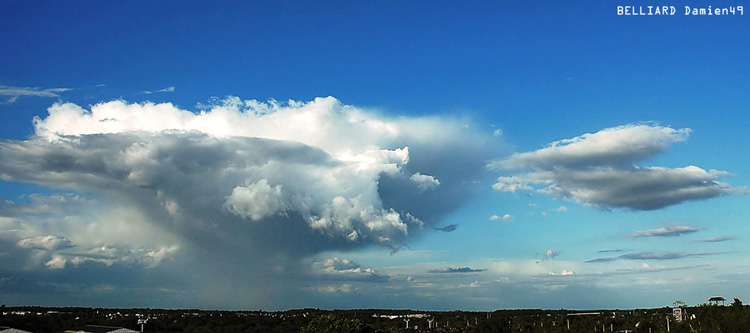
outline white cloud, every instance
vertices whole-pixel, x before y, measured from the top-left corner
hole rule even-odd
[[[575,272],[567,270],[563,270],[561,273],[562,276],[570,276],[575,275]]]
[[[51,139],[64,135],[76,135],[131,132],[196,131],[216,137],[252,137],[299,142],[322,149],[339,159],[346,160],[361,158],[363,153],[370,151],[388,151],[381,148],[394,146],[405,138],[438,142],[465,132],[460,125],[436,117],[385,119],[361,109],[343,105],[334,97],[318,98],[308,103],[293,101],[282,103],[272,101],[265,103],[254,100],[243,101],[236,97],[229,97],[198,113],[180,109],[169,103],[155,104],[151,103],[129,104],[120,100],[96,104],[88,110],[71,103],[57,103],[48,109],[49,114],[45,119],[35,118],[36,134]]]
[[[559,273],[553,272],[549,272],[548,275],[551,276],[574,276],[575,274],[575,272],[568,270],[562,270],[562,272],[558,274]]]
[[[691,129],[676,129],[652,125],[630,125],[623,126],[552,143],[549,147],[532,152],[515,154],[508,158],[491,163],[490,167],[501,170],[530,169],[513,176],[500,176],[492,188],[502,192],[532,191],[572,200],[601,208],[627,208],[637,210],[654,210],[692,200],[706,199],[729,194],[747,193],[749,188],[732,186],[718,181],[720,177],[727,176],[728,172],[713,170],[707,171],[695,166],[681,168],[639,167],[632,164],[662,152],[676,142],[686,141]]]
[[[55,270],[56,269],[61,269],[65,268],[67,261],[63,256],[59,255],[53,255],[51,259],[44,264],[47,268]]]
[[[538,168],[594,166],[609,165],[626,165],[636,161],[644,160],[668,149],[673,143],[686,141],[692,130],[688,128],[676,130],[671,128],[644,124],[645,125],[629,125],[605,129],[593,134],[589,133],[570,139],[561,140],[552,143],[547,147],[533,152],[512,154],[509,158],[491,163],[492,167],[505,169],[533,167]]]
[[[428,175],[424,175],[417,172],[413,174],[410,178],[411,181],[415,183],[418,188],[422,191],[426,191],[427,190],[432,189],[440,185],[440,181],[432,176]]]
[[[248,217],[254,221],[257,221],[284,210],[282,199],[282,186],[278,185],[271,187],[266,179],[261,179],[246,186],[237,186],[227,198],[224,205],[233,213],[240,216]]]
[[[385,277],[380,275],[372,268],[363,266],[353,261],[346,259],[339,259],[337,256],[326,260],[316,262],[312,264],[313,272],[314,274],[327,279],[342,280],[351,280],[355,281],[359,280],[372,281],[382,281],[386,279]]]
[[[670,226],[654,229],[638,231],[629,236],[633,238],[650,237],[670,237],[679,236],[685,234],[694,233],[700,231],[701,229],[684,225],[673,225],[675,226]]]
[[[557,212],[564,213],[568,211],[569,209],[565,206],[561,206],[556,209]]]
[[[500,129],[496,129],[493,133],[494,136],[501,136],[503,135],[503,131]]]
[[[17,244],[20,248],[32,249],[47,250],[51,251],[69,248],[74,246],[73,245],[70,240],[60,236],[50,235],[45,236],[41,236],[21,239]]]
[[[492,221],[509,221],[513,220],[513,216],[509,214],[505,214],[502,216],[494,215],[490,216],[489,220]]]

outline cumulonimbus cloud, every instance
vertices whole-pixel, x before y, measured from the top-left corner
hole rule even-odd
[[[465,127],[466,121],[442,117],[385,117],[376,112],[345,105],[331,97],[305,102],[261,102],[230,97],[195,112],[179,108],[169,103],[129,103],[119,100],[96,104],[87,109],[71,103],[56,103],[50,107],[48,117],[34,119],[35,136],[27,140],[0,140],[0,178],[7,181],[28,182],[85,194],[108,207],[121,206],[136,212],[138,217],[162,230],[180,235],[180,242],[195,242],[195,246],[210,247],[213,241],[223,252],[237,246],[264,258],[263,250],[271,253],[295,251],[304,256],[326,249],[378,244],[396,250],[425,224],[432,226],[440,222],[440,217],[458,205],[469,193],[471,182],[483,169],[483,162],[498,153],[497,142],[489,133],[475,133]],[[65,263],[106,260],[80,252],[57,255],[47,266],[61,269]],[[156,244],[148,253],[162,249],[182,249],[178,244]],[[141,247],[120,250],[120,254],[136,253]],[[175,255],[176,250],[169,250],[163,256]]]
[[[499,177],[493,186],[495,190],[504,192],[533,191],[580,202],[600,208],[626,208],[636,210],[654,210],[692,200],[706,199],[724,195],[749,192],[746,187],[735,187],[717,180],[730,174],[724,171],[705,170],[693,165],[681,168],[671,168],[640,166],[634,165],[665,151],[675,143],[686,141],[691,129],[677,129],[650,124],[622,126],[551,143],[548,147],[531,152],[513,154],[507,158],[494,161],[487,166],[493,169],[507,171],[518,170],[513,175]]]

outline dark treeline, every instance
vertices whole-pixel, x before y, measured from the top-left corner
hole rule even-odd
[[[302,309],[275,312],[257,311],[238,311],[174,310],[141,308],[127,309],[22,307],[3,307],[0,325],[35,332],[61,332],[85,325],[97,325],[122,327],[140,331],[142,321],[145,332],[318,332],[548,332],[666,332],[669,324],[669,332],[750,332],[750,308],[737,299],[729,306],[705,305],[684,308],[686,320],[678,321],[673,315],[670,307],[651,309],[617,310],[596,310],[588,311],[527,309],[523,310],[499,310],[490,312],[448,311],[385,310],[381,309],[337,310]]]

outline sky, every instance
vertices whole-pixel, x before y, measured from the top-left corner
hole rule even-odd
[[[406,308],[430,310],[535,308],[574,309],[661,307],[680,300],[694,306],[715,295],[748,300],[750,217],[750,156],[747,111],[750,106],[749,22],[736,1],[663,0],[655,1],[349,1],[109,2],[0,0],[0,302],[11,305],[284,310],[294,308]],[[648,5],[675,6],[675,15],[618,15],[618,5],[648,12]],[[686,7],[734,8],[735,16],[685,16]]]

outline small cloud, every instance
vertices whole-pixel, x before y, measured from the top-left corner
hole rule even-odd
[[[726,237],[718,237],[706,238],[699,241],[700,242],[706,242],[710,243],[721,242],[730,241],[740,239],[737,237],[728,236]]]
[[[513,220],[513,216],[509,214],[505,214],[502,216],[494,215],[490,216],[489,220],[492,221],[511,221]]]
[[[543,260],[547,260],[552,259],[556,257],[560,254],[560,251],[559,251],[552,249],[547,249],[546,251],[545,249]]]
[[[492,185],[492,188],[498,191],[505,192],[509,192],[514,193],[518,191],[532,191],[533,189],[525,180],[518,177],[513,177],[501,176],[503,177],[498,177],[496,183]]]
[[[598,253],[618,253],[632,251],[632,249],[610,249],[608,250],[602,250],[596,252]]]
[[[473,269],[469,267],[454,268],[450,267],[445,267],[447,268],[439,269],[433,269],[428,271],[428,273],[473,273],[485,271],[487,269]]]
[[[587,263],[598,263],[615,261],[619,259],[620,258],[615,257],[611,257],[609,258],[598,258],[585,261]]]
[[[63,256],[55,254],[56,255],[53,255],[51,259],[45,263],[45,266],[50,269],[53,270],[61,269],[65,268],[67,261]]]
[[[619,268],[612,271],[607,271],[598,273],[590,274],[585,274],[581,276],[596,276],[600,277],[613,276],[623,275],[644,274],[649,274],[668,271],[672,271],[692,269],[700,267],[705,267],[709,265],[674,266],[676,267],[662,266],[653,266],[648,264],[644,262],[640,266],[629,268]]]
[[[473,281],[472,283],[466,284],[459,284],[458,287],[461,288],[476,288],[480,286],[480,283],[477,281]]]
[[[557,212],[564,213],[568,211],[569,209],[565,206],[561,206],[556,209]]]
[[[457,229],[458,225],[459,224],[452,224],[441,228],[437,227],[434,227],[435,230],[439,230],[440,231],[449,233],[454,231]]]
[[[417,188],[422,192],[428,190],[433,189],[440,185],[439,180],[429,175],[424,175],[418,172],[412,175],[409,179],[416,184]]]
[[[311,289],[320,293],[333,294],[348,294],[359,290],[360,289],[349,284],[343,284],[339,285],[331,285],[319,286]]]
[[[500,129],[496,129],[493,133],[494,136],[501,136],[503,135],[503,131]]]
[[[693,253],[679,252],[661,251],[656,252],[644,252],[628,254],[623,255],[618,258],[633,260],[668,260],[685,258],[690,257],[699,257],[709,255],[715,255],[720,253]]]
[[[700,229],[684,225],[675,225],[677,226],[672,226],[648,230],[638,231],[629,236],[633,238],[650,237],[673,237],[696,232],[703,229]]]
[[[329,259],[313,263],[312,265],[313,273],[326,279],[333,280],[362,281],[383,281],[387,279],[386,277],[380,275],[372,268],[366,267],[348,259],[339,259],[337,256]]]
[[[626,260],[671,260],[694,257],[701,257],[711,255],[723,254],[724,253],[712,252],[694,253],[682,252],[660,251],[654,251],[650,252],[644,252],[625,254],[617,257],[603,258],[599,258],[586,261],[588,263],[597,263],[614,261],[623,259]]]
[[[568,270],[564,270],[560,273],[550,272],[547,274],[550,276],[574,276],[576,272]]]

